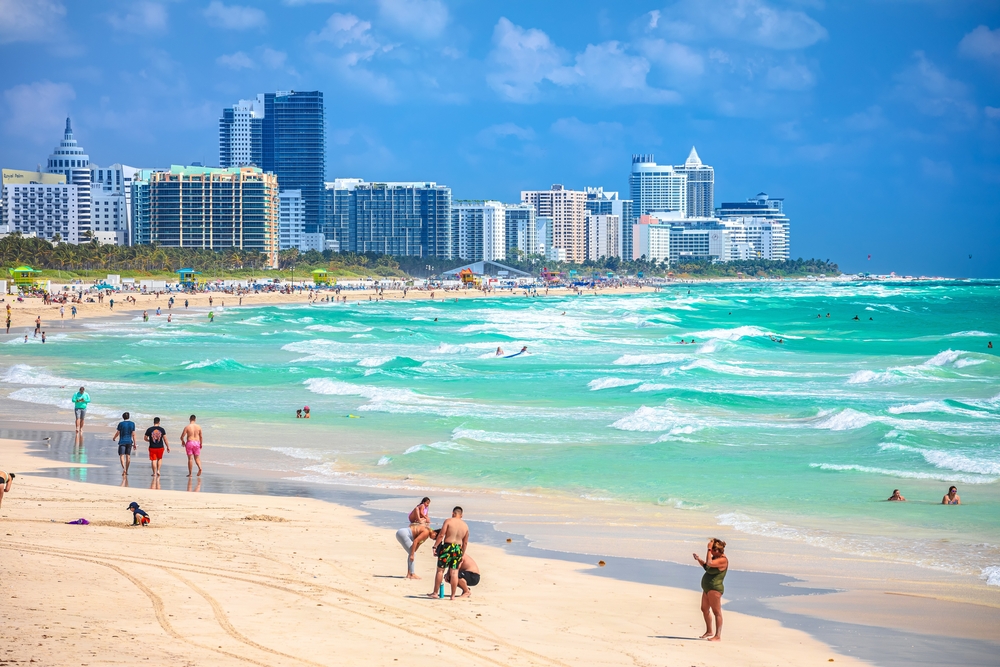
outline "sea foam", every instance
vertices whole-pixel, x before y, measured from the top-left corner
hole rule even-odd
[[[592,380],[588,383],[588,388],[592,391],[596,391],[611,388],[629,386],[641,383],[643,381],[638,379],[611,377],[605,377]]]
[[[968,484],[987,484],[995,482],[998,477],[976,476],[961,474],[929,473],[912,471],[888,469],[863,465],[845,464],[811,463],[809,467],[830,471],[863,472],[901,478],[935,480],[943,482],[960,482]]]

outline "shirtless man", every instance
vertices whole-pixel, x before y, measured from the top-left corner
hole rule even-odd
[[[463,598],[471,597],[471,592],[470,588],[476,586],[480,581],[480,571],[477,564],[467,553],[463,557],[458,569],[458,586],[462,589],[463,593],[458,597]]]
[[[202,472],[202,467],[200,461],[200,455],[203,444],[203,436],[201,427],[196,422],[196,416],[191,414],[189,423],[184,429],[180,437],[181,443],[185,448],[188,459],[188,478],[192,476],[193,468],[193,464],[197,464],[198,470],[197,476],[201,476]]]
[[[947,494],[942,498],[942,505],[961,505],[961,501],[960,497],[957,492],[957,487],[951,486]]]
[[[458,582],[459,567],[468,544],[469,532],[468,526],[463,520],[463,508],[456,506],[453,511],[452,517],[445,521],[435,541],[435,552],[438,558],[434,587],[428,597],[435,598],[442,583],[445,571],[449,569],[449,576],[451,587],[451,594],[450,599],[454,601]]]
[[[416,524],[424,524],[428,526],[430,525],[430,521],[428,513],[429,505],[431,501],[428,497],[424,497],[420,503],[409,514],[408,519],[411,525]]]

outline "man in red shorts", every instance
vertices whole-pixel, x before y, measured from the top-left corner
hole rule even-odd
[[[153,421],[153,426],[147,429],[144,436],[144,440],[148,443],[149,449],[149,458],[151,462],[152,472],[152,476],[156,477],[160,475],[160,469],[165,448],[167,453],[170,451],[168,442],[166,432],[160,425],[160,418],[156,417]]]

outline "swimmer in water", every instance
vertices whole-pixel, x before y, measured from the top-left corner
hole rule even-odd
[[[960,497],[957,492],[957,487],[951,486],[947,494],[943,498],[941,504],[946,505],[961,505],[961,501]]]
[[[527,347],[526,345],[522,347],[519,353],[520,354],[527,353]]]
[[[989,341],[988,344],[988,349],[993,349],[992,341]]]
[[[503,356],[504,354],[503,348],[498,346],[497,350],[496,351],[496,356]]]
[[[855,321],[860,321],[860,319],[856,314],[855,317],[852,319]]]
[[[898,489],[895,489],[892,494],[886,501],[906,501],[905,497],[903,497]]]

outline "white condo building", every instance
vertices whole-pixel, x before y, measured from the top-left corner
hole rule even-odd
[[[70,118],[67,118],[63,139],[48,158],[46,172],[65,175],[67,184],[77,185],[77,232],[71,236],[70,243],[79,243],[82,238],[85,242],[91,234],[91,176],[89,156],[74,138]]]
[[[2,189],[0,193],[0,233],[18,232],[25,236],[31,236],[51,241],[57,240],[77,244],[79,235],[78,214],[78,186],[65,183],[65,175],[4,169],[2,173]]]
[[[305,204],[302,198],[301,190],[286,190],[279,193],[279,252],[293,248],[301,248],[305,240]]]
[[[128,245],[134,244],[132,224],[132,184],[139,169],[120,164],[114,164],[105,168],[91,164],[91,216],[92,232],[101,244]]]
[[[559,253],[552,254],[553,250],[565,250],[565,261],[580,263],[586,259],[586,235],[587,195],[585,191],[569,190],[556,183],[550,190],[538,191],[521,191],[521,202],[534,206],[537,218],[544,217],[552,219],[552,232],[551,247],[547,246],[546,251],[547,256],[557,257]]]
[[[507,240],[506,235],[507,225],[506,206],[498,201],[469,201],[459,200],[452,203],[452,237],[455,244],[453,256],[470,262],[483,261],[501,261],[506,258]]]
[[[688,216],[687,174],[677,170],[671,165],[657,165],[652,154],[646,155],[633,155],[630,177],[630,196],[633,203],[633,213],[636,217],[656,212],[668,212],[679,211],[683,216]]]
[[[675,172],[686,175],[686,216],[691,217],[711,217],[714,212],[714,168],[703,164],[695,148],[693,146],[684,165],[673,166]]]
[[[262,149],[261,124],[265,114],[264,95],[259,93],[254,99],[243,100],[225,109],[220,124],[220,167],[261,166]]]
[[[605,258],[622,257],[622,220],[619,215],[603,214],[591,214],[586,217],[587,233],[587,259],[595,261]]]

